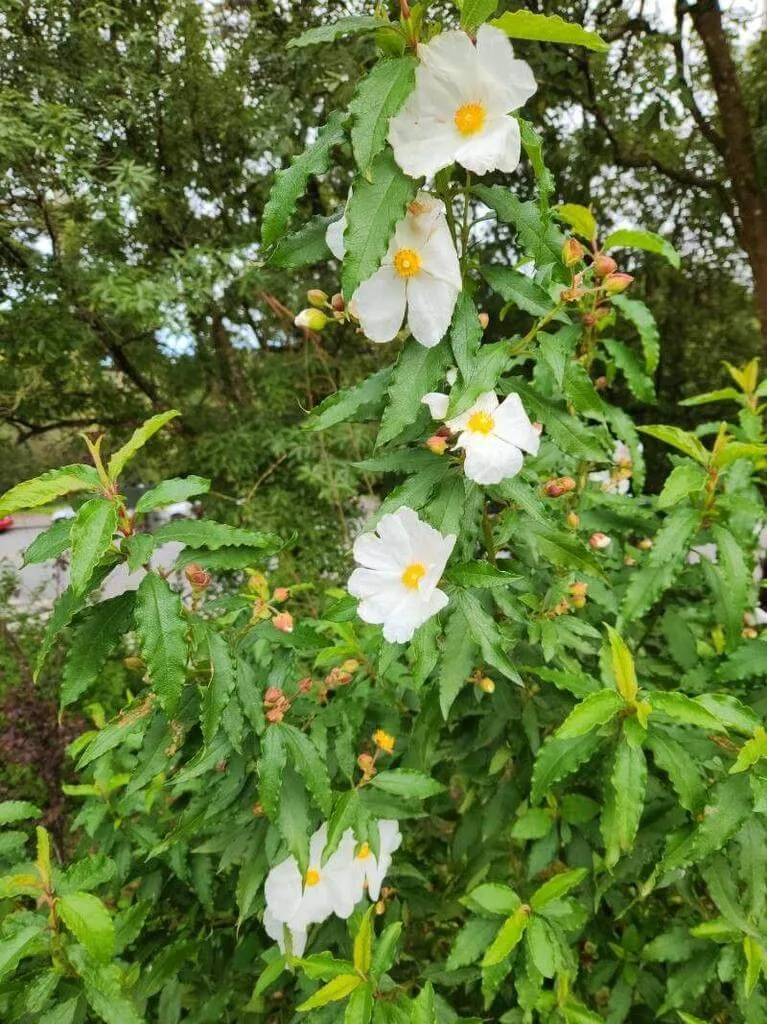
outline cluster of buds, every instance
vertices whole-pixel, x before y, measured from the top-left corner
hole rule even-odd
[[[198,595],[205,591],[210,585],[212,581],[211,574],[196,564],[191,564],[185,568],[185,578],[192,588],[193,594]]]
[[[578,581],[571,584],[568,589],[572,605],[576,608],[581,608],[585,607],[588,591],[588,583]]]
[[[590,536],[588,542],[590,547],[594,550],[603,550],[610,546],[612,542],[610,537],[603,532],[597,531]]]
[[[577,302],[587,294],[587,290],[583,285],[583,273],[578,273],[573,276],[571,287],[563,290],[560,297],[562,301],[569,303]]]
[[[572,477],[566,476],[548,480],[543,486],[542,490],[545,496],[553,498],[558,498],[576,489],[576,482]]]
[[[330,297],[323,291],[319,289],[310,289],[307,293],[308,308],[301,310],[294,319],[294,324],[301,329],[320,333],[329,322],[334,321],[341,323],[347,320],[346,305],[343,297],[339,292]]]
[[[272,724],[276,724],[282,721],[285,715],[289,710],[292,705],[281,689],[276,687],[268,687],[264,694],[263,703],[266,713],[267,721]]]
[[[341,686],[349,685],[352,682],[353,676],[359,667],[359,662],[354,659],[348,659],[339,666],[334,666],[325,677],[320,688],[319,695],[321,701],[325,701],[329,691]]]

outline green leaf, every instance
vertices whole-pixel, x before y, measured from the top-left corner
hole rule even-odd
[[[656,400],[655,388],[652,379],[644,371],[638,358],[630,348],[622,342],[612,339],[602,339],[602,343],[615,364],[622,372],[631,392],[638,400],[647,404],[654,404]]]
[[[554,938],[551,927],[544,918],[534,915],[530,920],[525,935],[527,955],[534,966],[544,978],[554,978],[560,958],[559,948]]]
[[[512,838],[523,841],[542,838],[549,834],[553,826],[553,818],[548,810],[540,808],[533,808],[522,813],[513,826],[510,833]]]
[[[382,402],[390,383],[393,371],[393,367],[385,367],[353,387],[339,391],[329,396],[307,416],[303,428],[314,431],[324,430],[350,419],[359,412]]]
[[[164,711],[170,716],[174,714],[179,702],[186,678],[187,650],[186,627],[180,598],[159,575],[149,572],[141,582],[136,595],[135,623],[142,657],[147,666],[152,687]]]
[[[680,257],[674,247],[665,239],[656,233],[645,230],[633,229],[620,229],[611,233],[604,241],[602,247],[606,250],[610,248],[636,248],[661,255],[677,270],[680,266]]]
[[[404,217],[408,203],[415,197],[418,183],[404,174],[396,163],[391,150],[385,149],[375,158],[366,177],[359,180],[347,204],[346,212],[347,224],[344,237],[346,251],[342,271],[343,293],[348,302],[360,284],[369,278],[379,267],[397,223]]]
[[[345,1010],[343,1024],[367,1024],[371,1021],[374,1005],[372,988],[368,983],[356,988],[351,994]]]
[[[543,215],[547,215],[549,199],[554,192],[556,187],[553,175],[544,162],[542,137],[532,124],[523,118],[519,118],[522,146],[533,170],[539,193],[539,204]]]
[[[427,349],[411,338],[403,349],[396,364],[388,391],[389,401],[384,413],[376,442],[380,446],[396,438],[407,426],[411,425],[423,406],[421,400],[426,393],[433,391],[443,378],[449,362],[449,351],[445,345]]]
[[[371,905],[363,916],[354,939],[353,950],[353,960],[356,970],[365,975],[369,972],[372,960],[373,940],[373,916],[375,912],[375,906]]]
[[[81,1008],[81,1001],[79,996],[76,996],[51,1008],[39,1018],[38,1024],[74,1024],[78,1012]]]
[[[19,483],[0,497],[0,517],[25,509],[29,509],[44,505],[69,493],[83,490],[98,491],[101,486],[97,471],[92,467],[80,464],[74,464],[47,471],[35,478]]]
[[[767,952],[764,947],[751,936],[745,935],[743,939],[743,950],[746,960],[746,971],[744,985],[746,997],[751,996],[767,963]]]
[[[439,669],[439,694],[440,706],[444,719],[447,720],[452,705],[461,690],[465,686],[474,667],[478,650],[468,627],[467,620],[460,610],[456,610],[449,618],[445,632],[445,643]]]
[[[58,558],[70,545],[70,534],[72,526],[72,519],[67,518],[56,521],[48,529],[37,535],[30,545],[26,548],[23,558],[24,565],[36,564],[51,559]]]
[[[343,126],[344,114],[336,111],[331,114],[326,125],[320,129],[316,141],[292,161],[288,167],[277,171],[263,214],[262,225],[262,244],[268,247],[280,239],[311,176],[325,173],[328,169],[332,150],[344,141],[345,135]]]
[[[283,772],[281,797],[279,803],[277,818],[277,826],[291,853],[297,859],[302,875],[308,867],[309,849],[308,835],[310,822],[306,793],[303,784],[294,771],[288,766]]]
[[[128,461],[160,430],[173,419],[181,415],[179,410],[173,409],[153,416],[136,429],[127,442],[111,456],[107,468],[107,472],[111,480],[117,480]]]
[[[326,241],[326,230],[335,218],[316,216],[295,232],[281,237],[269,255],[266,262],[270,266],[288,270],[299,269],[312,264],[330,260],[332,255]]]
[[[573,232],[590,242],[595,240],[598,230],[597,223],[591,210],[581,205],[569,203],[556,206],[553,211],[554,215],[569,225]]]
[[[122,540],[120,545],[121,553],[127,555],[127,564],[129,572],[135,572],[149,563],[154,550],[154,538],[151,534],[141,533],[135,533]]]
[[[554,307],[554,302],[546,291],[531,278],[508,267],[498,265],[481,267],[480,271],[491,289],[500,295],[504,300],[535,317],[543,317]]]
[[[82,616],[68,650],[63,670],[59,705],[64,708],[77,700],[97,682],[107,659],[123,635],[129,630],[135,597],[133,593],[126,593],[102,602],[86,610]]]
[[[736,760],[730,769],[730,773],[733,774],[745,771],[750,768],[760,760],[767,757],[767,732],[761,727],[759,727],[756,735],[745,743],[739,752]]]
[[[521,940],[531,919],[528,907],[523,905],[517,908],[511,916],[504,922],[495,938],[485,953],[482,963],[482,968],[488,968],[505,960]]]
[[[376,940],[370,970],[371,979],[377,980],[391,969],[395,959],[397,946],[401,935],[403,925],[401,921],[396,921],[386,927],[380,937]]]
[[[653,373],[657,368],[660,356],[660,340],[656,322],[648,307],[642,301],[631,299],[624,295],[617,295],[612,297],[612,303],[622,314],[638,331],[645,359],[645,365],[648,373]]]
[[[264,556],[271,549],[267,547],[230,546],[225,545],[214,550],[189,547],[183,549],[176,559],[174,567],[178,572],[193,564],[212,571],[226,571],[236,569],[244,569],[261,566]],[[271,551],[278,550],[282,543],[274,536]],[[263,540],[267,539],[264,534]]]
[[[638,428],[641,432],[675,448],[694,460],[704,467],[708,465],[710,458],[710,453],[695,435],[676,426],[664,425],[645,425]]]
[[[505,650],[507,643],[502,636],[494,619],[485,609],[476,596],[468,591],[460,590],[455,593],[456,603],[466,620],[470,634],[480,647],[485,661],[512,681],[521,683],[518,671],[509,659]]]
[[[715,852],[722,850],[752,812],[753,804],[748,776],[744,774],[737,774],[728,777],[713,788],[700,822],[695,831],[680,843],[676,845],[665,855],[661,866],[664,871],[670,871],[703,860]]]
[[[667,774],[682,806],[692,813],[696,813],[703,804],[705,797],[705,788],[696,761],[683,745],[664,732],[658,730],[653,727],[648,732],[647,741],[657,766]]]
[[[591,550],[577,537],[568,536],[559,528],[543,524],[533,521],[526,525],[531,542],[535,544],[542,557],[555,566],[568,569],[574,572],[599,577],[603,575],[602,568]]]
[[[532,776],[531,802],[536,803],[558,782],[575,771],[583,764],[588,761],[602,743],[602,739],[596,731],[571,739],[550,738],[544,742],[537,754]]]
[[[721,401],[739,401],[742,397],[741,393],[733,387],[727,387],[700,394],[680,401],[679,405],[686,407],[691,407]]]
[[[297,1007],[299,1012],[304,1012],[324,1006],[332,1002],[343,1000],[364,982],[359,974],[344,974],[333,979],[316,992],[312,996]]]
[[[156,544],[174,541],[196,548],[200,547],[214,550],[227,546],[244,546],[267,549],[279,546],[281,540],[272,534],[236,528],[209,520],[178,519],[167,523],[156,530],[153,535]]]
[[[550,903],[559,899],[578,886],[589,873],[584,867],[563,872],[556,875],[538,888],[532,897],[530,903],[533,910],[539,912]]]
[[[621,607],[618,628],[622,629],[624,624],[635,622],[656,602],[664,591],[670,587],[679,572],[683,567],[690,544],[700,526],[701,514],[697,509],[680,506],[669,515],[656,537],[646,566],[635,573],[626,591]]]
[[[204,741],[207,745],[211,744],[221,724],[222,717],[230,700],[236,684],[236,664],[227,642],[221,634],[210,631],[207,638],[210,659],[211,677],[202,697],[200,718]]]
[[[285,955],[279,955],[269,962],[259,976],[254,986],[253,995],[258,996],[266,992],[274,982],[279,979],[286,969],[286,959]]]
[[[118,511],[115,503],[101,498],[92,498],[84,503],[78,511],[71,528],[71,544],[72,548],[70,573],[72,590],[75,595],[81,595],[87,592],[94,570],[110,547],[118,524]]]
[[[466,922],[458,933],[445,966],[447,971],[453,971],[474,963],[487,948],[497,933],[497,922],[492,919],[473,917]]]
[[[258,762],[259,794],[265,811],[269,818],[275,819],[277,815],[279,796],[282,783],[282,778],[287,758],[287,752],[281,725],[275,724],[267,727],[262,740],[262,753]]]
[[[173,478],[165,480],[151,490],[145,492],[139,499],[135,507],[136,513],[143,514],[160,507],[184,501],[196,495],[206,493],[210,490],[210,480],[194,475],[181,478]]]
[[[34,677],[36,681],[59,633],[69,624],[77,613],[83,606],[85,599],[85,595],[75,595],[70,587],[63,591],[55,601],[52,613],[46,624],[44,633],[35,660]]]
[[[348,108],[354,120],[351,134],[352,148],[358,168],[364,173],[384,147],[390,119],[395,116],[412,90],[414,85],[416,61],[412,56],[381,60],[360,83]]]
[[[471,298],[465,291],[461,291],[458,296],[450,329],[450,342],[454,358],[464,381],[469,379],[482,342],[483,331],[475,304]]]
[[[307,788],[317,806],[326,816],[330,813],[332,797],[326,762],[307,735],[291,725],[282,723],[282,733],[292,766],[302,777]]]
[[[479,908],[492,914],[500,914],[506,916],[512,913],[519,907],[521,902],[519,896],[510,886],[499,883],[492,882],[481,885],[473,889],[465,896],[461,898],[461,902],[473,909]]]
[[[139,1015],[133,1003],[123,992],[123,988],[127,987],[125,975],[117,964],[101,964],[90,959],[84,949],[75,947],[67,950],[68,956],[73,962],[77,972],[83,980],[86,998],[91,1008],[99,1019],[108,1024],[145,1024],[143,1017]]]
[[[530,418],[542,422],[554,443],[566,454],[578,459],[599,462],[607,461],[606,431],[604,437],[592,426],[588,427],[556,405],[540,397],[531,385],[516,377],[510,383],[510,390],[518,393]]]
[[[669,509],[686,498],[699,495],[702,491],[706,481],[706,475],[699,465],[685,462],[675,467],[666,479],[663,488],[656,501],[657,507],[663,510]]]
[[[520,243],[527,253],[535,262],[539,270],[552,265],[561,265],[561,254],[565,239],[564,236],[554,224],[542,214],[538,206],[533,202],[522,202],[509,190],[500,186],[480,186],[473,189],[478,198],[495,211],[499,221],[512,225],[516,228]]]
[[[728,529],[720,524],[715,524],[712,529],[713,539],[717,547],[717,564],[710,566],[706,564],[707,573],[719,581],[719,621],[725,625],[728,645],[731,650],[740,643],[744,612],[748,611],[752,577],[752,565],[747,562],[742,546]]]
[[[389,794],[410,799],[426,799],[444,791],[445,787],[440,783],[420,771],[400,768],[379,772],[371,781],[372,786]]]
[[[352,34],[358,34],[375,30],[389,23],[381,18],[367,15],[353,15],[347,17],[343,17],[331,23],[312,28],[287,43],[287,49],[307,47],[332,42],[341,37]]]
[[[695,698],[696,703],[703,707],[713,715],[720,724],[723,730],[732,730],[750,736],[762,724],[759,716],[751,709],[729,694],[713,693],[705,693]],[[763,659],[767,654],[767,650],[760,655]]]
[[[624,730],[618,741],[610,777],[606,787],[601,827],[606,849],[606,865],[612,868],[618,861],[622,853],[628,853],[632,848],[642,814],[647,783],[647,768],[645,755],[641,746],[630,742]]]
[[[418,996],[412,1000],[411,1009],[410,1024],[437,1024],[437,1011],[434,991],[431,982],[427,981]]]
[[[486,589],[506,589],[512,584],[520,581],[521,577],[499,569],[487,561],[472,561],[454,564],[446,574],[446,578],[452,583],[463,588]]]
[[[490,18],[496,11],[498,4],[498,0],[463,0],[461,8],[460,24],[463,29],[470,33],[474,33],[478,27]]]
[[[524,11],[507,12],[490,23],[505,32],[510,38],[531,40],[581,46],[599,52],[606,52],[610,46],[596,33],[585,29],[580,25],[566,22],[558,15],[547,16]]]
[[[21,959],[37,952],[41,952],[44,947],[42,943],[45,931],[45,926],[42,921],[37,924],[29,925],[16,931],[8,939],[0,939],[0,981],[13,972]]]
[[[42,818],[43,812],[34,804],[28,801],[14,800],[0,801],[0,826],[11,824],[21,821],[38,818]]]
[[[618,691],[626,702],[635,703],[638,691],[638,686],[633,655],[625,641],[613,627],[606,625],[610,644],[611,662],[612,669]]]
[[[508,366],[511,360],[510,346],[506,341],[482,345],[468,368],[466,376],[462,378],[460,384],[451,389],[447,418],[451,418],[460,414],[470,407],[483,392],[494,390],[501,375]]]
[[[612,720],[619,711],[625,707],[623,699],[614,689],[604,689],[589,695],[573,709],[554,735],[554,739],[563,740],[582,736]]]
[[[76,892],[68,895],[62,895],[57,899],[56,906],[59,915],[66,926],[98,962],[107,963],[113,958],[115,950],[115,934],[114,925],[107,909],[101,900],[88,892]]]
[[[717,732],[725,732],[726,728],[720,723],[719,719],[696,700],[678,692],[653,691],[649,697],[654,712],[661,712],[679,723],[692,725]]]

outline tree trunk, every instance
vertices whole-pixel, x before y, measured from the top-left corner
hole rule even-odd
[[[696,30],[703,44],[713,84],[717,97],[721,129],[724,143],[724,158],[738,208],[737,229],[739,241],[747,255],[753,271],[755,298],[765,348],[767,352],[767,191],[760,181],[753,133],[733,57],[724,27],[719,0],[700,0],[689,9]]]

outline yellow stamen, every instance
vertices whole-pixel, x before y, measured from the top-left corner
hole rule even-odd
[[[389,734],[384,729],[379,729],[374,733],[373,740],[375,745],[386,753],[390,754],[393,752],[395,745],[395,737]]]
[[[395,271],[401,278],[408,279],[418,274],[421,269],[421,258],[416,250],[408,248],[402,248],[397,251],[394,256],[393,261]]]
[[[365,860],[369,858],[371,854],[370,848],[368,842],[363,842],[356,856],[359,860]]]
[[[320,872],[313,868],[309,868],[304,877],[304,882],[307,887],[312,887],[318,884],[321,878]]]
[[[455,124],[458,130],[462,135],[469,136],[481,131],[484,126],[486,118],[486,111],[484,106],[479,103],[467,103],[462,106],[455,112],[454,119]]]
[[[405,587],[412,590],[418,590],[421,581],[426,574],[427,570],[425,565],[419,562],[415,562],[408,565],[402,573],[401,580]]]
[[[471,432],[487,435],[494,429],[494,419],[487,411],[477,411],[471,415],[467,423],[467,429]]]

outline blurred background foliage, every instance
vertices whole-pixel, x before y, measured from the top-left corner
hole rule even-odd
[[[132,483],[157,480],[169,469],[213,477],[212,513],[293,536],[290,573],[294,579],[338,572],[362,495],[375,486],[349,463],[367,451],[371,440],[360,426],[317,437],[300,432],[304,412],[338,387],[363,376],[389,355],[347,329],[309,336],[291,323],[309,287],[338,290],[337,268],[332,262],[296,272],[260,265],[259,224],[274,172],[301,151],[330,107],[344,107],[352,96],[353,69],[373,59],[373,40],[362,38],[316,49],[284,51],[287,40],[312,24],[373,7],[362,0],[335,2],[152,0],[138,4],[115,0],[49,0],[2,5],[0,32],[5,56],[0,71],[0,489],[75,455],[78,431],[105,428],[116,442],[152,411],[176,406],[184,412],[175,436],[137,462]],[[722,110],[693,9],[719,4],[676,5],[669,0],[532,0],[527,5],[501,0],[498,10],[524,7],[588,23],[614,43],[608,60],[574,49],[519,43],[541,86],[524,114],[542,131],[556,190],[552,200],[591,204],[602,226],[639,226],[662,232],[684,255],[680,272],[653,256],[626,254],[623,268],[637,275],[636,295],[647,300],[659,323],[663,351],[657,378],[658,407],[639,410],[630,393],[611,396],[646,422],[699,423],[710,411],[678,408],[680,399],[724,384],[723,358],[741,364],[765,346],[753,298],[754,254],[744,251],[739,201],[727,168],[728,110]],[[767,172],[767,62],[764,41],[750,2],[726,5],[723,24],[748,108],[747,135],[757,154],[761,188]],[[312,183],[301,214],[332,214],[346,198],[351,153],[340,151],[328,176]],[[490,319],[489,339],[510,334],[514,316]],[[454,22],[455,4],[434,2],[430,15]],[[521,194],[533,187],[524,164],[516,181]]]

